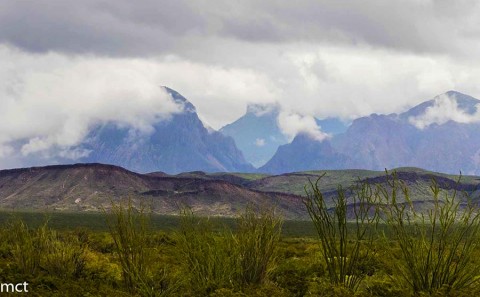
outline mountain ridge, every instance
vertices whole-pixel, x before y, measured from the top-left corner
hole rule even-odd
[[[77,161],[92,163],[106,163],[118,165],[138,172],[164,171],[170,173],[177,173],[185,171],[201,170],[210,172],[219,171],[253,171],[254,167],[245,160],[241,151],[237,148],[233,139],[218,132],[209,130],[199,118],[193,105],[184,97],[177,92],[169,88],[165,88],[175,102],[184,104],[184,112],[177,114],[173,114],[170,119],[157,122],[153,125],[153,133],[141,134],[129,127],[120,127],[114,123],[109,123],[98,126],[92,130],[81,148],[91,152],[88,156]]]
[[[178,215],[181,207],[189,207],[199,215],[210,216],[235,216],[247,206],[274,208],[288,219],[307,219],[308,215],[302,201],[305,195],[304,186],[325,174],[318,183],[329,205],[339,185],[348,189],[363,180],[373,184],[385,182],[385,171],[352,170],[308,171],[277,175],[266,175],[235,173],[218,173],[190,172],[174,175],[156,173],[144,174],[133,172],[118,166],[103,164],[81,164],[61,165],[0,170],[0,209],[9,210],[88,212],[97,212],[109,209],[113,204],[130,200],[136,208],[146,207],[154,213],[159,214]],[[451,190],[456,184],[456,176],[436,173],[416,168],[398,168],[397,175],[399,179],[409,185],[414,201],[422,201],[428,198],[427,192],[431,179],[435,178],[442,189]],[[463,176],[460,190],[464,190],[472,194],[474,201],[478,202],[480,197],[480,178],[476,176]]]
[[[338,156],[346,156],[348,161],[341,157],[335,157],[335,153],[323,154],[312,154],[295,144],[295,140],[276,152],[275,156],[257,171],[279,174],[278,173],[310,169],[310,167],[280,166],[291,160],[293,156],[303,156],[302,164],[315,164],[326,158],[331,158],[330,164],[322,169],[335,169],[358,168],[373,170],[410,166],[420,167],[439,172],[452,173],[480,174],[480,139],[476,133],[480,128],[480,118],[473,118],[476,114],[480,105],[480,100],[455,91],[449,91],[417,105],[402,113],[385,115],[374,114],[356,119],[352,123],[345,132],[323,141],[330,145]],[[435,109],[448,108],[452,118],[439,118]],[[304,141],[303,147],[315,146],[315,139],[308,139]],[[421,118],[421,125],[411,120]],[[465,117],[464,122],[459,122],[454,119]],[[443,101],[448,100],[446,107],[441,106]],[[292,149],[284,149],[286,146]]]

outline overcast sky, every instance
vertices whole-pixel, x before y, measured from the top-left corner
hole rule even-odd
[[[249,0],[235,1],[189,0],[154,0],[10,1],[0,1],[0,157],[8,155],[10,142],[27,138],[30,145],[24,148],[26,154],[56,145],[69,146],[81,140],[90,126],[103,121],[117,121],[147,130],[152,122],[180,110],[157,86],[166,85],[180,92],[194,104],[203,120],[216,129],[235,120],[245,112],[248,103],[277,103],[283,109],[286,119],[302,119],[307,124],[310,116],[324,117],[337,116],[347,120],[369,114],[398,112],[452,89],[480,98],[480,4],[474,0],[437,1],[419,0],[386,1],[382,0],[349,1],[327,0],[297,1]]]

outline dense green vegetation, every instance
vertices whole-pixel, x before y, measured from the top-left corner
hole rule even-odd
[[[105,232],[109,230],[104,213],[90,212],[74,213],[76,212],[33,212],[19,211],[13,212],[4,210],[0,212],[0,225],[4,225],[13,219],[20,219],[26,223],[29,227],[35,228],[42,225],[48,219],[48,226],[56,230],[66,231],[77,229],[85,229],[97,232]],[[315,237],[316,235],[314,227],[310,221],[302,221],[284,220],[282,227],[282,236],[287,237]],[[180,227],[182,220],[181,216],[151,214],[149,217],[149,223],[154,231],[163,231],[168,234],[176,230]],[[215,230],[221,229],[224,227],[234,228],[236,224],[236,220],[232,218],[218,217],[210,217],[209,220]]]
[[[0,282],[5,283],[29,282],[29,294],[35,296],[468,296],[477,296],[480,292],[480,218],[475,204],[461,193],[440,190],[434,181],[430,190],[432,205],[426,212],[424,208],[416,208],[408,187],[389,174],[386,185],[372,185],[361,183],[350,189],[339,188],[335,199],[327,203],[315,180],[306,186],[305,205],[312,219],[308,222],[283,221],[273,210],[248,207],[237,219],[205,218],[197,217],[190,209],[184,209],[179,216],[154,216],[129,204],[115,205],[105,214],[41,213],[1,213],[0,246]]]

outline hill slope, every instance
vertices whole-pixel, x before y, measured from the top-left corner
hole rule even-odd
[[[138,174],[116,166],[97,164],[77,164],[6,170],[0,171],[0,207],[6,209],[56,210],[63,211],[100,211],[111,206],[111,202],[131,198],[137,206],[142,204],[147,207],[151,207],[153,212],[163,214],[178,214],[181,205],[188,205],[201,215],[230,216],[241,210],[249,203],[271,207],[275,206],[288,217],[294,218],[304,216],[303,206],[300,197],[290,194],[265,192],[247,188],[221,179],[195,177],[173,176],[162,174]]]
[[[0,171],[0,209],[70,211],[78,212],[89,211],[100,211],[111,207],[111,202],[123,201],[130,198],[136,207],[144,206],[159,214],[178,214],[181,206],[189,206],[199,215],[220,216],[235,216],[249,204],[271,208],[274,207],[288,219],[304,219],[309,218],[302,202],[305,186],[309,180],[314,181],[322,174],[327,173],[319,182],[320,189],[325,193],[329,203],[339,185],[347,189],[361,180],[367,180],[373,184],[385,182],[385,173],[380,171],[354,170],[312,171],[278,175],[239,174],[223,173],[209,174],[202,172],[192,172],[173,175],[162,173],[138,174],[113,165],[91,164],[76,164],[6,170]],[[436,179],[441,188],[450,190],[456,187],[456,177],[412,168],[399,168],[398,173],[399,179],[408,184],[412,191],[412,199],[419,201],[430,199],[428,190],[432,178]],[[480,178],[473,176],[464,176],[458,189],[472,194],[473,198],[478,200]]]

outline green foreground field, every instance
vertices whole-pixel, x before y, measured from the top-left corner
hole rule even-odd
[[[464,191],[445,190],[435,181],[431,182],[428,207],[413,200],[409,190],[413,187],[393,177],[384,186],[363,182],[348,193],[340,187],[332,199],[324,197],[318,184],[312,183],[303,202],[311,220],[307,221],[284,220],[273,208],[263,208],[248,204],[236,218],[198,216],[189,208],[182,208],[177,216],[152,214],[136,208],[132,201],[114,204],[105,212],[91,212],[73,213],[66,212],[0,211],[0,293],[11,293],[15,284],[28,284],[28,294],[32,296],[172,296],[253,297],[350,296],[366,297],[385,296],[480,296],[480,210],[476,201]]]
[[[53,229],[62,231],[79,229],[83,228],[97,232],[107,232],[108,228],[105,214],[96,212],[84,212],[80,213],[68,212],[56,212],[18,211],[14,212],[5,210],[0,212],[0,226],[11,220],[17,218],[23,220],[29,227],[36,228],[40,226],[46,221],[48,221],[48,226]],[[316,237],[315,229],[311,221],[301,221],[287,220],[283,222],[282,231],[283,237]],[[179,228],[181,221],[180,216],[151,214],[150,219],[152,228],[157,231],[171,232]],[[209,220],[218,229],[226,226],[231,228],[235,226],[235,218],[214,217],[210,217]]]
[[[137,241],[129,249],[137,249],[150,265],[148,277],[154,286],[151,291],[135,287],[132,291],[125,282],[120,254],[105,215],[101,213],[72,213],[0,212],[1,239],[0,250],[0,282],[5,283],[20,283],[25,281],[29,283],[29,296],[233,296],[362,296],[414,296],[413,292],[398,274],[402,252],[401,247],[396,241],[380,235],[367,246],[362,246],[360,252],[363,256],[355,269],[362,275],[362,283],[354,292],[341,285],[333,285],[329,279],[328,268],[322,256],[322,247],[311,221],[285,221],[282,225],[281,233],[268,267],[268,272],[262,282],[239,285],[223,280],[216,271],[227,274],[232,265],[233,256],[228,251],[236,251],[235,247],[225,244],[232,233],[239,233],[238,220],[229,218],[209,218],[206,230],[194,223],[189,238],[182,216],[150,216],[150,228],[145,237],[139,236],[141,228],[132,233],[126,230]],[[480,291],[479,285],[472,285],[461,291],[438,290],[431,294],[422,293],[415,296],[476,296]],[[205,280],[192,280],[192,272],[204,265]],[[475,251],[472,261],[480,265],[480,251]],[[349,233],[355,232],[355,223],[348,223]],[[379,225],[379,234],[385,234],[386,225]],[[207,223],[206,218],[194,218],[200,222]],[[189,251],[185,244],[192,244]],[[255,227],[247,232],[255,232]],[[240,236],[238,244],[243,244]],[[139,219],[135,213],[132,218]],[[199,262],[188,262],[192,259]]]

